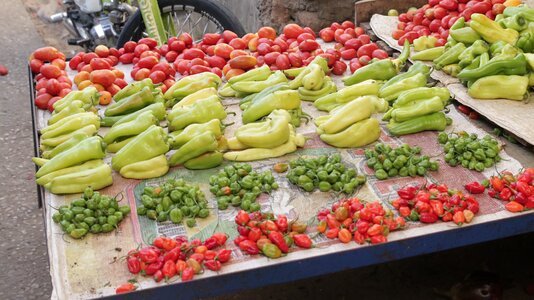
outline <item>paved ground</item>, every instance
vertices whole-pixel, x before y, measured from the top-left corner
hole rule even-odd
[[[48,272],[46,245],[43,230],[43,222],[41,210],[37,208],[36,194],[33,176],[34,170],[30,159],[33,154],[33,148],[27,77],[27,58],[31,51],[43,45],[41,38],[35,31],[33,24],[20,1],[14,0],[2,0],[0,11],[0,63],[5,65],[10,71],[8,76],[0,77],[0,152],[0,168],[3,178],[0,182],[0,210],[3,214],[0,218],[0,264],[4,270],[0,282],[0,299],[20,299],[22,294],[27,299],[43,299],[49,297],[51,289],[50,278]]]
[[[0,185],[0,264],[4,275],[0,276],[0,299],[46,299],[50,297],[51,287],[48,269],[46,248],[41,211],[37,208],[35,188],[33,178],[34,168],[30,160],[33,152],[30,112],[28,108],[28,94],[26,60],[31,51],[43,45],[42,37],[37,33],[33,22],[19,0],[3,0],[0,12],[0,64],[6,65],[10,71],[8,77],[0,77],[0,168],[3,176]],[[383,265],[348,271],[282,285],[243,292],[237,295],[225,295],[219,299],[286,299],[291,298],[332,299],[394,299],[440,299],[452,285],[474,270],[484,269],[497,273],[504,283],[506,299],[528,299],[522,288],[534,280],[534,251],[533,234],[405,260]],[[533,154],[517,146],[511,146],[507,151],[527,165],[533,166]]]

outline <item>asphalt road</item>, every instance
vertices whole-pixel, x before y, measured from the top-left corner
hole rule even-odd
[[[0,265],[2,269],[0,277],[0,299],[46,299],[50,297],[51,287],[46,246],[41,210],[37,208],[36,193],[34,182],[34,167],[30,159],[33,155],[33,150],[26,63],[28,55],[43,44],[21,2],[16,0],[2,0],[0,11],[0,64],[7,66],[10,71],[8,76],[0,78],[0,168],[3,180],[0,181]],[[499,275],[504,283],[506,299],[528,299],[523,287],[532,282],[534,277],[533,242],[534,235],[530,234],[475,246],[395,262],[387,264],[342,272],[311,279],[224,296],[220,299],[286,299],[291,298],[328,299],[355,299],[435,299],[440,298],[455,283],[474,270],[483,269],[491,271]],[[532,154],[515,147],[511,152],[523,157],[522,161],[532,161]]]

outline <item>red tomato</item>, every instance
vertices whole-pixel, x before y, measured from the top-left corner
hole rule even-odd
[[[364,44],[360,38],[353,38],[349,40],[344,44],[345,48],[346,49],[352,49],[357,50]]]
[[[334,73],[336,75],[341,75],[346,71],[347,67],[346,63],[343,62],[338,60],[333,64],[332,73]]]
[[[358,37],[358,39],[365,45],[371,43],[371,41],[370,36],[366,34],[363,34]]]
[[[372,58],[384,59],[389,57],[386,51],[385,51],[381,49],[377,49],[372,52]]]
[[[51,95],[47,93],[39,95],[35,99],[35,104],[38,108],[43,109],[43,110],[48,108],[48,102],[52,99],[52,95]]]
[[[437,19],[436,19],[432,21],[429,26],[429,30],[432,32],[438,32],[438,31],[441,27],[441,21]]]
[[[272,52],[270,53],[266,53],[268,54],[264,55],[264,60],[265,64],[269,65],[269,66],[275,63],[278,57],[279,55],[280,57],[280,53],[276,52]]]
[[[202,40],[204,44],[209,45],[215,45],[217,42],[221,37],[221,35],[217,33],[205,33]]]
[[[322,41],[328,42],[332,42],[334,39],[334,31],[330,28],[323,28],[319,33],[320,38],[324,40]]]
[[[395,30],[394,32],[393,30],[392,37],[396,40],[397,40],[405,34],[405,31],[401,30]]]
[[[307,39],[309,40],[305,40],[298,44],[300,45],[298,46],[301,51],[312,51],[317,49],[321,47],[320,46],[315,39]]]
[[[361,46],[357,51],[357,55],[360,59],[362,56],[366,56],[371,57],[374,50],[378,49],[378,47],[375,43],[371,43]]]
[[[364,56],[359,57],[359,62],[361,66],[366,66],[371,59],[371,57],[367,55],[362,55]]]
[[[349,60],[355,57],[356,57],[357,53],[358,52],[354,49],[347,49],[342,51],[341,52],[341,58],[346,59],[344,60]]]
[[[301,26],[300,26],[296,24],[287,24],[283,29],[283,33],[288,39],[291,38],[296,38],[305,31],[304,30]]]
[[[434,18],[440,20],[448,14],[448,11],[442,7],[439,7],[439,6],[434,9]]]
[[[341,33],[343,34],[340,34],[338,38],[335,40],[344,45],[348,40],[353,39],[353,36],[349,34],[345,33]]]
[[[280,54],[276,59],[276,68],[277,66],[279,70],[286,70],[290,68],[291,66],[291,64],[287,55],[288,54]]]
[[[188,59],[191,60],[195,58],[204,58],[205,54],[202,50],[194,48],[190,48],[183,51],[184,57],[184,59]]]
[[[297,68],[302,66],[302,58],[296,53],[289,53],[288,56],[290,62],[292,67]]]

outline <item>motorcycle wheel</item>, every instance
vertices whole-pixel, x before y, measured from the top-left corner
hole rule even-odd
[[[220,33],[225,30],[230,30],[234,32],[239,36],[245,35],[245,30],[237,18],[229,9],[214,1],[206,0],[159,0],[158,3],[162,14],[170,14],[175,25],[176,35],[185,32],[190,33],[195,41],[200,40],[205,33]],[[146,36],[144,23],[139,9],[137,12],[129,18],[121,32],[117,42],[117,48],[121,47],[128,41],[132,40],[136,41]]]

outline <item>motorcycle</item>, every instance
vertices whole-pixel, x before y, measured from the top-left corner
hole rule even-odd
[[[200,40],[205,33],[219,33],[225,30],[230,30],[241,36],[245,34],[243,27],[233,13],[222,5],[211,0],[62,0],[65,11],[54,14],[49,17],[51,22],[62,22],[69,32],[74,37],[68,40],[68,44],[80,46],[90,51],[100,44],[120,48],[128,41],[138,39],[149,36],[155,38],[160,44],[165,42],[169,36],[176,36],[184,32],[190,33],[195,41]]]

